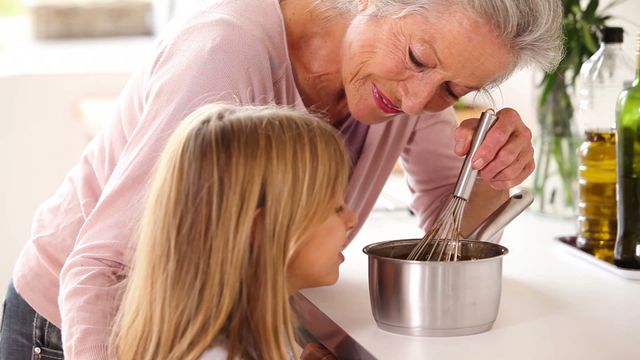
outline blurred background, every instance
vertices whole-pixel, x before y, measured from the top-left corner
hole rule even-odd
[[[155,38],[171,18],[191,11],[200,4],[200,0],[0,0],[0,293],[2,297],[19,251],[29,236],[32,217],[40,203],[51,196],[68,171],[78,160],[83,148],[111,115],[115,99],[131,74],[152,52]],[[526,70],[518,72],[492,93],[497,108],[514,107],[536,134],[538,130],[536,118],[537,86],[543,74]],[[608,24],[624,27],[626,40],[623,46],[630,58],[634,53],[634,36],[639,29],[636,16],[640,13],[640,0],[621,1],[609,11],[614,18]],[[481,109],[488,104],[486,97],[470,95],[462,100],[460,117],[465,117],[464,108]],[[393,207],[388,201],[376,209]],[[404,200],[407,193],[401,193],[394,198]],[[601,1],[602,7],[611,1]],[[630,19],[635,14],[636,24]]]

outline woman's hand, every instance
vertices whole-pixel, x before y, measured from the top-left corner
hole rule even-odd
[[[489,131],[472,160],[473,169],[479,170],[479,177],[488,182],[493,189],[499,190],[508,189],[520,184],[533,172],[535,165],[533,156],[532,135],[530,130],[524,123],[517,112],[510,108],[504,108],[497,113],[498,118]],[[455,153],[461,156],[465,155],[469,151],[474,133],[480,119],[467,119],[460,124],[455,133],[456,146]]]
[[[311,342],[305,346],[301,355],[301,360],[336,360],[336,358],[329,350],[319,343]]]

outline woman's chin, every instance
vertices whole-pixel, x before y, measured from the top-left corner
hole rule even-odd
[[[397,114],[386,114],[376,108],[366,107],[357,107],[351,110],[351,116],[356,119],[362,123],[369,125],[377,124],[385,122],[393,119]]]

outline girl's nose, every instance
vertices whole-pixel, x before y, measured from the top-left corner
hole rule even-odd
[[[427,70],[404,81],[399,84],[399,91],[401,98],[401,107],[404,112],[411,115],[418,115],[423,113],[430,100],[435,96],[443,81],[444,81],[443,76],[434,70]]]
[[[357,216],[349,207],[345,207],[343,211],[342,212],[342,218],[344,223],[348,230],[352,229],[357,223],[358,219],[357,220]]]

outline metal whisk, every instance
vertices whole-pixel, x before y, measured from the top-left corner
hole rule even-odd
[[[471,148],[466,157],[458,177],[455,189],[452,197],[433,225],[408,256],[406,260],[435,261],[457,261],[460,256],[460,242],[461,236],[460,229],[465,207],[470,195],[477,176],[477,171],[472,168],[471,161],[490,128],[497,118],[493,109],[489,109],[481,114],[479,125],[473,137]]]

